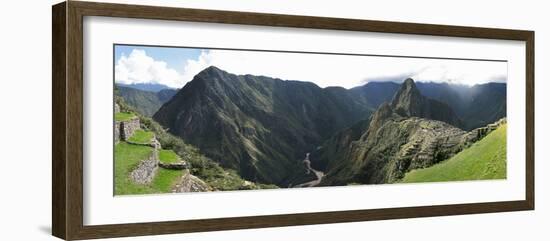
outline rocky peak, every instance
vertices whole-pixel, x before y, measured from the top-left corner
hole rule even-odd
[[[222,75],[228,73],[212,65],[204,69],[196,75],[194,79],[200,79],[204,80],[208,79]]]
[[[450,107],[444,103],[428,98],[422,95],[418,89],[413,79],[409,78],[404,81],[399,90],[395,94],[391,103],[391,107],[394,113],[404,117],[417,117],[442,121],[458,127],[462,127],[462,123],[451,107]]]
[[[417,88],[415,83],[413,79],[407,78],[396,93],[391,103],[391,106],[394,111],[400,115],[405,116],[412,116],[423,117],[423,107],[426,102],[426,97],[422,96],[420,92]]]
[[[403,83],[402,87],[412,88],[416,88],[416,85],[413,79],[411,78],[407,78]]]
[[[226,72],[221,69],[213,65],[210,66],[201,71],[202,72]]]

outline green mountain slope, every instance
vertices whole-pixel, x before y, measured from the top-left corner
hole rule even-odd
[[[466,128],[471,129],[486,125],[506,116],[506,84],[500,83],[486,83],[488,84],[476,85],[470,88],[473,90],[470,104],[467,111],[464,112],[464,119],[468,121]]]
[[[209,67],[197,75],[168,102],[160,108],[153,118],[175,135],[196,146],[204,153],[224,166],[237,170],[240,175],[249,180],[286,186],[305,181],[297,179],[316,178],[312,175],[305,177],[306,170],[302,162],[307,153],[315,149],[321,142],[340,130],[370,116],[372,109],[361,95],[339,87],[321,88],[311,82],[287,81],[262,76],[242,75],[234,75],[214,67]]]
[[[131,106],[138,112],[143,115],[150,117],[166,102],[170,100],[178,91],[174,89],[164,89],[157,92],[148,91],[135,88],[117,85],[116,87],[117,95],[121,96],[127,104]]]
[[[459,181],[464,180],[503,179],[506,178],[506,135],[507,125],[504,124],[479,141],[475,143],[470,147],[460,152],[456,155],[447,160],[428,168],[413,170],[406,174],[402,181],[403,183],[426,182]]]

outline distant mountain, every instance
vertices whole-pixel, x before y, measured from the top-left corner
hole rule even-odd
[[[467,109],[464,113],[464,119],[468,121],[466,128],[471,129],[484,126],[506,116],[507,106],[506,98],[507,94],[506,84],[502,83],[489,83],[487,84],[472,86],[472,91],[469,97],[470,103]]]
[[[163,89],[157,92],[147,91],[142,90],[131,87],[117,86],[116,87],[116,93],[123,98],[126,103],[135,109],[141,114],[150,117],[166,102],[170,100],[177,92],[179,90],[173,89]]]
[[[355,92],[360,95],[364,95],[373,109],[377,109],[382,103],[391,101],[393,97],[399,88],[400,84],[393,82],[369,82],[367,84],[350,89],[350,91]]]
[[[165,85],[159,84],[148,83],[128,84],[124,84],[116,83],[117,86],[129,87],[130,88],[146,91],[153,92],[158,92],[165,89],[174,89]]]
[[[325,140],[340,130],[370,116],[372,109],[364,96],[360,93],[337,87],[321,88],[311,82],[287,81],[261,76],[231,74],[214,67],[209,67],[198,74],[188,83],[152,117],[174,134],[193,144],[209,157],[220,162],[223,166],[235,169],[244,177],[250,180],[286,186],[303,181],[295,178],[304,176],[306,171],[302,161],[307,153],[313,150]]]
[[[313,153],[310,157],[313,165],[328,173],[320,184],[325,185],[344,185],[351,182],[364,183],[390,183],[400,179],[408,170],[430,166],[455,154],[477,137],[450,124],[459,125],[458,120],[452,109],[445,104],[421,95],[412,79],[407,79],[401,86],[390,102],[383,103],[372,116],[369,122],[361,122],[336,134]]]
[[[461,121],[463,129],[469,130],[487,125],[496,121],[506,116],[506,83],[489,83],[470,86],[454,84],[429,82],[416,82],[416,85],[421,94],[427,97],[444,103],[452,108]],[[362,86],[352,88],[351,91],[357,92],[365,96],[368,102],[373,108],[377,108],[381,103],[391,101],[393,97],[400,87],[400,84],[393,82],[370,82]]]
[[[163,104],[169,101],[178,91],[178,89],[162,89],[156,93],[156,95],[161,103]]]

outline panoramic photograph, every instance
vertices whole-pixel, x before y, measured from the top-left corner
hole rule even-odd
[[[201,48],[130,45],[114,45],[113,74],[114,102],[113,108],[114,152],[114,195],[202,192],[361,185],[470,181],[506,179],[507,107],[507,62],[495,60],[435,58],[416,56],[397,56]]]

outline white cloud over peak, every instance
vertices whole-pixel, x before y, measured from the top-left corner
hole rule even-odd
[[[358,86],[370,81],[388,80],[401,81],[409,76],[418,81],[446,82],[469,85],[498,81],[506,81],[507,63],[505,62],[434,59],[393,57],[361,56],[325,54],[310,54],[255,51],[209,50],[203,50],[197,60],[187,60],[183,69],[183,78],[185,82],[189,81],[203,69],[213,65],[234,74],[245,74],[260,75],[289,80],[296,80],[313,82],[322,87],[333,86],[341,86],[347,88]]]
[[[166,62],[153,59],[152,57],[148,56],[144,50],[137,49],[133,49],[129,56],[123,55],[117,60],[115,67],[115,82],[123,84],[140,84],[144,83],[159,84],[165,85],[174,88],[180,88],[184,84],[182,75],[175,70],[168,67]]]
[[[337,54],[311,54],[255,51],[215,50],[202,50],[197,59],[187,59],[181,69],[173,69],[168,67],[166,62],[148,56],[144,50],[134,49],[128,56],[122,55],[117,61],[115,68],[115,79],[117,83],[129,84],[142,83],[152,83],[161,84],[174,88],[180,88],[193,79],[196,74],[208,67],[213,65],[233,74],[245,74],[260,75],[289,80],[310,81],[322,87],[333,86],[341,86],[347,88],[359,86],[371,81],[394,81],[398,82],[410,77],[418,81],[445,82],[469,85],[491,82],[505,82],[507,74],[507,62],[415,58],[341,55]]]

